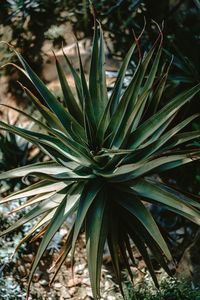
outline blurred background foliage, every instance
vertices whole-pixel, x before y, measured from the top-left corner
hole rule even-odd
[[[193,82],[199,80],[200,76],[200,62],[199,58],[200,48],[200,0],[167,0],[163,1],[151,0],[92,0],[94,5],[97,17],[101,22],[106,38],[109,55],[120,57],[126,53],[134,39],[133,34],[133,29],[138,37],[144,25],[144,18],[146,21],[146,26],[145,31],[140,42],[140,46],[144,50],[150,47],[157,34],[157,30],[153,20],[159,24],[163,24],[164,40],[164,45],[166,52],[170,57],[172,52],[175,56],[173,63],[174,67],[174,73],[171,78],[175,83],[186,82]],[[63,26],[69,21],[78,38],[88,37],[92,37],[93,18],[90,12],[90,0],[4,0],[1,4],[0,14],[1,38],[20,49],[31,64],[40,74],[42,67],[43,56],[42,49],[45,40],[52,41],[53,46],[61,46],[62,42],[68,43],[67,37],[64,37]]]

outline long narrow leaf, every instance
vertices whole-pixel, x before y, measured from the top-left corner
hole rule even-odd
[[[88,212],[86,219],[86,236],[87,248],[88,264],[91,281],[91,284],[93,292],[94,298],[97,299],[100,297],[100,284],[99,286],[100,279],[101,269],[103,254],[104,247],[107,235],[107,228],[108,224],[107,213],[105,210],[106,202],[106,198],[105,191],[101,191],[103,192],[99,193],[91,207]]]

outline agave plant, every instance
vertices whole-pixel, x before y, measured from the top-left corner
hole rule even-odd
[[[170,274],[168,263],[172,258],[161,228],[157,224],[146,206],[147,202],[156,203],[200,225],[200,203],[191,197],[179,193],[164,183],[156,181],[154,174],[158,174],[194,161],[200,159],[200,150],[194,147],[192,143],[195,138],[200,137],[200,131],[179,132],[200,115],[195,114],[175,124],[174,119],[178,111],[200,91],[199,84],[169,100],[166,105],[161,105],[169,67],[160,67],[160,59],[162,52],[162,34],[160,33],[154,45],[146,55],[141,55],[134,74],[127,88],[123,90],[123,83],[129,63],[138,44],[138,38],[133,44],[123,61],[110,97],[108,97],[106,84],[104,46],[103,34],[100,25],[96,22],[94,35],[90,70],[88,84],[84,74],[79,51],[80,71],[75,70],[67,56],[63,53],[75,82],[77,96],[72,94],[61,65],[56,58],[56,65],[63,94],[63,105],[47,88],[30,67],[22,56],[16,52],[23,68],[17,66],[28,78],[44,100],[46,105],[41,104],[40,100],[28,89],[23,86],[24,90],[39,110],[46,122],[42,122],[29,115],[29,119],[43,128],[42,133],[12,126],[1,121],[0,128],[22,137],[37,146],[50,157],[50,161],[38,163],[8,171],[0,174],[0,179],[21,177],[25,180],[31,176],[36,177],[39,181],[1,200],[1,204],[22,197],[28,197],[27,202],[18,208],[20,210],[27,206],[33,206],[28,213],[0,235],[6,234],[27,222],[38,217],[38,221],[22,241],[26,240],[35,233],[35,238],[43,236],[31,269],[28,285],[29,290],[32,277],[44,252],[54,235],[70,215],[75,214],[74,222],[69,231],[65,244],[55,265],[54,279],[61,266],[70,252],[73,264],[75,247],[80,234],[85,231],[88,266],[94,299],[99,299],[102,260],[105,243],[108,244],[114,271],[122,292],[121,262],[132,278],[130,259],[134,262],[132,247],[132,241],[140,252],[156,285],[158,285],[147,248],[152,252],[159,264]]]
[[[42,160],[43,156],[43,152],[39,152],[33,153],[33,145],[25,140],[23,137],[17,136],[11,132],[5,132],[7,133],[0,132],[0,172],[6,171],[14,168],[19,167],[37,162]],[[8,191],[14,191],[17,185],[22,187],[22,183],[16,178],[9,179],[5,181],[7,182],[2,182],[2,185],[5,186],[0,192],[1,193],[8,193]],[[31,129],[35,124],[30,124],[25,129]],[[16,120],[15,125],[18,124]]]

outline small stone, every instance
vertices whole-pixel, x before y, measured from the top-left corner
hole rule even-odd
[[[116,298],[114,296],[108,295],[107,300],[115,300]]]
[[[84,264],[80,264],[76,266],[75,265],[74,272],[77,274],[82,275],[86,265]]]
[[[75,287],[71,287],[69,290],[70,295],[73,296],[76,292],[76,288]]]
[[[90,286],[90,282],[89,278],[83,278],[82,281],[82,283],[88,286]]]
[[[33,260],[33,255],[31,254],[26,254],[28,255],[23,255],[23,260],[26,262],[31,263]]]
[[[35,282],[35,283],[39,281],[41,277],[42,273],[41,271],[37,271],[33,276],[33,282]]]
[[[106,274],[106,278],[112,279],[112,276],[110,274]]]
[[[68,280],[67,287],[71,288],[70,287],[76,286],[80,284],[81,284],[81,279],[79,278],[76,278]]]
[[[105,281],[104,289],[107,290],[110,288],[110,285],[109,281]]]
[[[41,281],[40,279],[40,283],[39,281],[40,285],[45,286],[49,285],[48,284],[47,280],[43,279]]]
[[[76,298],[80,299],[84,299],[85,300],[86,296],[87,298],[87,293],[86,289],[81,287],[78,291],[78,297]]]
[[[56,293],[49,292],[47,295],[48,298],[46,299],[51,300],[56,300],[57,298],[57,297]]]
[[[20,274],[20,276],[24,277],[28,274],[26,274],[26,271],[24,267],[24,266],[21,265],[17,268]]]
[[[88,277],[88,269],[86,267],[83,272],[83,275]]]
[[[68,291],[64,288],[62,288],[61,293],[61,297],[63,297],[63,299],[70,299],[71,297],[71,296]]]
[[[92,297],[93,297],[92,291],[91,288],[86,287],[86,290],[87,296]]]
[[[54,284],[54,288],[57,290],[59,290],[62,286],[62,284],[58,282],[57,282]]]

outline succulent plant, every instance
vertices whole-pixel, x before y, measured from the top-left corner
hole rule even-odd
[[[88,266],[94,299],[100,298],[100,283],[102,259],[105,243],[108,244],[114,271],[122,292],[121,261],[132,279],[130,260],[134,261],[132,246],[132,241],[140,252],[156,285],[159,285],[151,262],[148,249],[150,249],[158,263],[170,274],[168,263],[172,257],[162,230],[151,215],[146,203],[156,203],[200,225],[200,203],[193,198],[177,192],[176,190],[157,180],[154,175],[200,159],[200,150],[192,146],[193,139],[200,137],[200,131],[180,132],[200,114],[195,114],[179,122],[174,121],[178,111],[200,91],[200,84],[179,94],[164,105],[162,103],[169,67],[160,67],[160,59],[162,52],[162,33],[148,53],[140,56],[134,75],[126,89],[122,88],[125,75],[134,50],[138,45],[138,38],[133,44],[122,63],[111,96],[108,98],[106,83],[103,33],[99,24],[95,21],[95,28],[89,78],[88,84],[82,67],[80,55],[78,50],[80,66],[79,72],[74,68],[65,54],[65,58],[75,82],[77,95],[73,95],[59,61],[56,58],[56,65],[63,94],[64,105],[49,91],[20,54],[16,53],[23,67],[17,66],[31,82],[45,102],[46,106],[27,88],[23,87],[25,91],[39,110],[46,122],[42,122],[29,115],[29,119],[44,129],[41,133],[0,122],[0,128],[22,137],[33,144],[50,157],[49,161],[29,165],[2,173],[0,179],[23,177],[25,182],[27,178],[35,177],[38,181],[0,201],[3,203],[23,197],[29,197],[26,203],[17,209],[22,209],[26,206],[33,206],[28,213],[0,235],[3,235],[39,216],[38,222],[33,227],[22,242],[35,234],[35,238],[43,236],[31,269],[28,285],[29,290],[32,277],[45,250],[53,237],[69,216],[75,213],[75,219],[56,264],[55,274],[53,280],[71,250],[72,264],[76,243],[81,232],[85,232]]]
[[[33,145],[21,137],[14,134],[10,132],[0,132],[0,172],[6,171],[15,168],[34,163],[38,161],[42,160],[43,156],[44,156],[42,152],[38,151],[34,152]],[[6,181],[2,181],[0,184],[4,186],[4,188],[1,188],[1,193],[12,191],[17,187],[24,185],[16,177],[11,179],[7,179]],[[25,128],[30,130],[35,124],[31,124]],[[15,125],[18,124],[16,120]],[[18,126],[22,126],[19,123]]]

